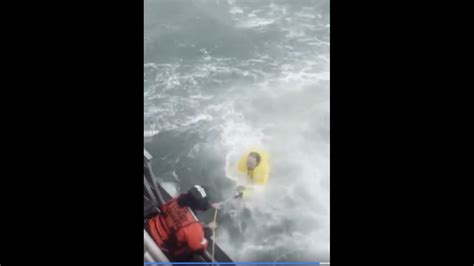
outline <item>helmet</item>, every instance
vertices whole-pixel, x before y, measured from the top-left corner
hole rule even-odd
[[[201,210],[205,211],[205,210],[209,209],[210,205],[209,202],[209,198],[206,191],[203,187],[199,185],[195,185],[187,192],[190,206],[193,209]]]

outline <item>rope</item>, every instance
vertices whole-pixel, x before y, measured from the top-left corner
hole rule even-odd
[[[212,237],[213,241],[212,246],[212,258],[215,262],[216,261],[214,257],[215,246],[216,240],[216,236],[215,229],[212,229]],[[213,220],[214,228],[217,228],[217,224],[216,223],[218,208],[215,208],[214,218]],[[235,199],[235,196],[234,196],[230,198],[220,202],[218,204],[222,206],[224,204],[230,201],[231,200]]]
[[[215,236],[215,229],[212,229],[213,244],[212,247],[212,258],[215,262],[214,254],[215,248],[216,237]],[[214,217],[213,223],[214,221],[214,225],[216,225],[217,212],[218,210],[216,207]]]

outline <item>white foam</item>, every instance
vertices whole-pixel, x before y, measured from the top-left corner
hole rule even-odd
[[[144,137],[151,137],[159,133],[159,130],[145,130],[144,133]]]
[[[296,28],[292,28],[290,29],[289,29],[287,34],[286,37],[291,39],[293,38],[297,38],[306,36],[306,34],[303,30]]]
[[[313,14],[309,13],[298,12],[300,13],[296,13],[296,15],[302,18],[304,18],[313,19],[317,17]]]
[[[232,7],[229,11],[229,13],[234,14],[242,14],[243,12],[243,10],[239,7],[236,6]]]
[[[161,184],[164,190],[169,193],[171,197],[175,197],[178,196],[179,192],[178,185],[176,183],[170,182],[161,182]]]
[[[240,96],[227,104],[228,108],[224,110],[220,109],[226,122],[221,125],[223,146],[227,147],[226,162],[226,176],[237,181],[234,170],[236,162],[247,147],[261,145],[270,148],[273,161],[273,169],[290,167],[293,171],[292,176],[282,176],[277,169],[271,176],[269,183],[262,194],[250,201],[246,206],[252,212],[252,220],[247,222],[260,225],[245,231],[241,220],[237,219],[244,209],[236,209],[236,225],[246,237],[244,248],[234,245],[225,230],[221,229],[217,236],[218,241],[235,260],[247,260],[258,259],[255,254],[274,253],[279,250],[285,250],[289,242],[294,248],[290,253],[281,255],[277,260],[294,259],[294,253],[298,252],[300,259],[329,261],[329,186],[328,139],[319,144],[304,143],[306,137],[302,133],[313,130],[315,125],[323,130],[329,130],[325,116],[329,111],[328,99],[318,99],[319,104],[310,108],[301,105],[290,105],[302,100],[297,98],[292,101],[290,97],[298,97],[308,84],[314,84],[319,81],[329,81],[329,71],[316,72],[314,67],[329,63],[316,57],[294,63],[281,64],[281,72],[278,76],[267,75],[267,79],[252,90],[241,91]],[[233,107],[239,102],[252,102],[252,99],[266,99],[274,102],[272,112],[266,118],[254,111],[261,121],[251,121],[252,114],[247,119],[245,113],[253,109],[250,104],[249,110],[238,110]],[[284,221],[288,221],[293,229],[288,232],[283,231],[282,234],[265,234],[266,230],[285,227]],[[286,206],[280,202],[290,201],[296,202],[294,206]],[[312,123],[316,119],[321,119],[321,123]],[[291,159],[287,158],[286,154],[292,154]],[[307,98],[308,104],[313,100]],[[265,129],[271,127],[271,131]],[[271,135],[266,136],[264,132]]]
[[[242,28],[256,28],[265,27],[274,23],[276,21],[272,19],[258,18],[260,17],[254,17],[254,18],[246,20],[240,21],[237,25],[237,27]]]
[[[189,119],[187,120],[179,123],[179,125],[184,127],[189,126],[196,123],[203,121],[209,121],[213,119],[212,116],[211,116],[207,114],[202,113],[192,117],[187,118]]]
[[[176,176],[176,171],[173,171],[172,174],[173,178],[178,182],[179,182],[179,179],[177,175]]]
[[[216,96],[210,95],[206,96],[201,94],[196,94],[198,95],[193,95],[189,97],[192,99],[207,100],[209,100],[215,97]]]

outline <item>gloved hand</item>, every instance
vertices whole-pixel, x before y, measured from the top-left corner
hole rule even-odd
[[[234,195],[234,197],[235,199],[240,198],[244,197],[243,196],[243,191],[236,191]]]
[[[236,191],[234,195],[234,198],[242,198],[243,196],[243,194],[246,189],[246,187],[244,186],[238,186],[236,189]]]
[[[214,203],[210,204],[211,207],[215,209],[220,209],[222,204],[222,202],[220,203]]]
[[[208,224],[208,227],[212,230],[216,230],[217,226],[218,225],[214,222],[212,222]]]

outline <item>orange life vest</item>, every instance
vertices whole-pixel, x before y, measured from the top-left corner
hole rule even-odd
[[[151,235],[159,247],[166,252],[170,252],[182,246],[183,244],[177,242],[176,234],[178,230],[194,223],[200,223],[189,207],[182,207],[178,204],[177,199],[173,199],[160,207],[162,213],[148,220],[148,225]]]

